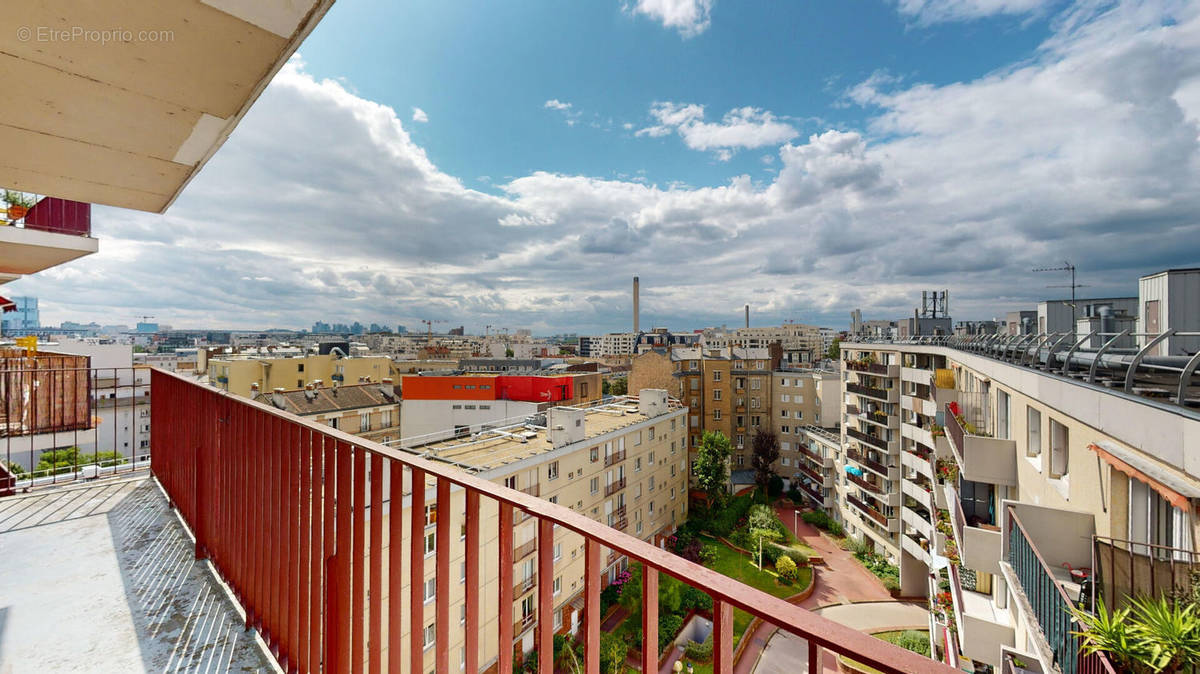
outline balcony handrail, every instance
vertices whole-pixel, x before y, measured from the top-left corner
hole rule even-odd
[[[855,506],[873,519],[882,526],[887,526],[887,516],[868,505],[853,495],[847,495],[846,498],[848,502]]]
[[[1114,670],[1105,653],[1085,654],[1081,652],[1082,639],[1072,634],[1074,621],[1067,608],[1076,606],[1055,577],[1053,572],[1030,537],[1012,506],[1007,507],[1009,526],[1009,546],[1007,562],[1012,566],[1022,590],[1032,608],[1044,638],[1054,653],[1056,661],[1064,672],[1082,674],[1114,674]],[[1054,590],[1046,591],[1046,585],[1052,586]]]
[[[850,382],[846,382],[846,390],[858,394],[886,400],[889,396],[889,392],[895,389],[883,389]]]
[[[732,671],[732,608],[739,608],[807,641],[809,660],[816,667],[822,648],[891,674],[916,671],[952,674],[956,670],[823,617],[591,519],[582,513],[508,488],[430,458],[413,455],[311,421],[271,406],[204,386],[175,373],[154,368],[152,382],[156,392],[153,473],[196,538],[197,553],[209,557],[247,610],[248,626],[258,624],[280,655],[301,672],[316,670],[322,654],[328,671],[348,671],[353,656],[364,656],[366,613],[363,579],[367,562],[360,538],[365,527],[363,467],[369,459],[373,471],[390,467],[394,476],[409,468],[418,479],[433,478],[438,499],[449,499],[451,486],[465,489],[469,513],[482,496],[498,502],[502,531],[514,508],[524,509],[538,520],[539,536],[552,541],[556,526],[583,536],[589,570],[604,547],[642,563],[645,576],[666,574],[704,592],[714,599],[714,671]],[[294,481],[307,488],[308,471],[286,472],[296,453],[283,450],[296,442],[304,453],[316,441],[317,452],[337,462],[337,485],[325,485],[343,496],[360,495],[336,509],[336,524],[326,519],[331,531],[357,532],[351,552],[326,539],[328,557],[313,554],[313,588],[328,575],[324,617],[309,611],[310,624],[296,627],[297,613],[287,611],[285,594],[301,589],[265,569],[289,568],[288,548],[237,533],[243,528],[263,525],[275,540],[288,540],[288,522],[235,518],[242,506],[263,516],[289,512],[279,504],[295,494]],[[599,671],[599,572],[585,574],[585,660],[588,672]],[[437,556],[437,638],[449,634],[449,555]],[[478,664],[479,606],[468,592],[466,625],[468,669]],[[259,479],[252,480],[241,467],[220,459],[243,455],[246,444],[265,447],[251,463]],[[410,587],[409,619],[423,624],[420,587]],[[422,517],[427,489],[411,491],[413,518]],[[414,664],[421,665],[421,631],[410,631]],[[466,518],[468,545],[479,544],[478,519]],[[501,592],[511,584],[512,565],[499,564]],[[539,546],[540,570],[552,569],[550,547]],[[440,518],[436,535],[449,543],[451,518]],[[438,669],[449,668],[449,648],[435,649]],[[372,481],[371,502],[382,504],[382,481]],[[478,571],[478,556],[467,555],[468,582]],[[543,607],[551,604],[550,584],[542,584],[539,599]],[[541,668],[550,670],[552,653],[547,647],[539,655]],[[501,671],[511,666],[509,648],[500,647]],[[377,612],[382,593],[370,593],[372,616]],[[548,622],[538,626],[544,639],[552,638],[553,628]],[[238,489],[216,489],[217,478],[229,480]],[[382,583],[372,545],[371,574]],[[246,565],[265,571],[244,581]],[[321,624],[329,628],[321,639],[308,638]],[[372,619],[372,644],[383,638]],[[654,642],[656,629],[647,628],[644,638]],[[501,619],[501,642],[511,637]],[[323,506],[333,510],[335,501],[322,497]],[[392,629],[395,645],[399,646],[400,630]],[[389,558],[389,574],[399,574]],[[234,433],[238,430],[250,430],[252,437]],[[423,541],[408,541],[416,551]],[[507,549],[501,537],[500,556]],[[220,526],[232,523],[233,533]],[[351,487],[351,472],[359,476]],[[500,611],[512,610],[501,601]]]
[[[871,469],[877,473],[885,476],[889,474],[889,467],[877,461],[868,458],[863,454],[851,449],[847,449],[846,453],[849,458]]]
[[[889,441],[871,435],[854,428],[848,428],[846,432],[849,436],[866,443],[887,453],[888,449]]]

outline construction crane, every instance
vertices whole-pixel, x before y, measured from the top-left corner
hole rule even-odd
[[[1071,327],[1072,339],[1075,340],[1076,324],[1076,289],[1090,286],[1076,283],[1076,268],[1070,261],[1064,260],[1062,266],[1036,268],[1031,271],[1036,272],[1055,272],[1066,271],[1070,273],[1070,283],[1062,285],[1048,285],[1047,288],[1070,288],[1071,292],[1071,299],[1069,304],[1072,309],[1072,320]]]
[[[142,316],[136,317],[141,319],[141,322],[149,322],[149,319],[155,318],[155,316],[149,315],[144,315]]]
[[[489,334],[490,329],[494,326],[489,325],[485,325],[485,339]]]
[[[430,338],[432,337],[432,325],[436,323],[445,323],[445,320],[441,320],[435,319],[436,320],[421,319],[421,322],[427,326],[427,337]]]

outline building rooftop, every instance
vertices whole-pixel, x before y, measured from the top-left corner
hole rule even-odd
[[[399,398],[392,389],[390,384],[356,384],[334,387],[308,388],[257,394],[255,400],[298,415],[309,415],[399,403]]]
[[[533,419],[513,421],[502,426],[468,436],[415,446],[401,442],[407,450],[418,453],[426,457],[453,463],[461,468],[478,472],[484,472],[526,460],[553,451],[555,447],[550,440],[545,426],[533,423]],[[562,407],[557,409],[584,410],[584,442],[652,418],[639,412],[638,398],[629,396],[606,399],[595,405]],[[671,413],[683,408],[673,401],[667,409]]]
[[[245,631],[244,618],[203,562],[194,561],[194,547],[157,485],[147,476],[46,489],[0,501],[0,541],[6,573],[0,575],[0,671],[10,674],[25,672],[108,671],[118,672],[165,671],[275,671],[275,666],[257,635]]]

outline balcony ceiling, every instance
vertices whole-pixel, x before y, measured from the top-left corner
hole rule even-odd
[[[0,230],[0,284],[15,280],[22,275],[37,273],[51,267],[97,252],[99,243],[95,238],[40,231],[26,228],[3,226]]]
[[[0,79],[7,103],[0,111],[0,186],[75,200],[162,213],[225,140],[274,75],[331,6],[334,0],[174,0],[170,2],[130,2],[126,0],[56,3],[39,0],[11,0],[5,5],[12,24],[0,34]]]

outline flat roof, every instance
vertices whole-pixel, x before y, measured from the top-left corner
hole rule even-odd
[[[546,429],[526,423],[520,422],[477,433],[467,437],[455,438],[412,447],[404,446],[406,450],[430,458],[453,463],[465,469],[481,472],[509,466],[550,452],[556,449],[549,441]],[[651,419],[668,418],[671,413],[685,409],[673,403],[669,406],[668,413],[655,418],[640,414],[637,397],[627,396],[589,406],[565,406],[559,409],[583,409],[585,413],[585,439],[579,442],[586,442]]]

